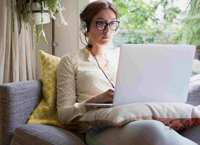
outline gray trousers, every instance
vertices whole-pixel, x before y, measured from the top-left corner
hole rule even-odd
[[[200,144],[200,125],[195,126],[181,133],[180,134],[175,131],[172,129],[166,126],[162,123],[158,121],[152,120],[141,120],[143,121],[138,121],[132,122],[122,127],[117,127],[103,128],[98,130],[92,129],[88,130],[85,140],[88,145],[195,145]]]

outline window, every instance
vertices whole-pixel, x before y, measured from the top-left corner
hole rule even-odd
[[[182,28],[181,21],[184,17],[184,13],[186,9],[188,0],[173,0],[175,1],[168,0],[162,1],[164,0],[156,0],[152,1],[148,0],[113,0],[113,2],[118,8],[120,16],[120,29],[118,33],[114,39],[114,45],[119,46],[123,43],[135,43],[133,44],[141,43],[139,44],[148,43],[171,44],[185,43],[185,41],[178,38],[178,36]]]

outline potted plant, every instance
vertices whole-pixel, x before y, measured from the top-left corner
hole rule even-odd
[[[19,35],[21,31],[21,21],[23,17],[26,23],[26,29],[28,30],[27,26],[28,24],[28,18],[32,18],[33,19],[34,31],[37,36],[36,23],[36,12],[37,14],[37,18],[40,13],[41,29],[38,35],[37,43],[39,43],[40,38],[41,34],[43,34],[45,42],[48,43],[46,39],[45,34],[43,28],[43,24],[47,22],[44,22],[44,16],[46,17],[47,21],[51,22],[50,21],[50,19],[48,20],[48,16],[55,20],[56,18],[55,14],[58,13],[58,15],[60,18],[62,24],[67,25],[68,25],[64,18],[62,14],[62,12],[64,9],[65,8],[61,6],[60,0],[16,0],[15,4],[16,2],[16,4],[19,15]],[[13,23],[14,21],[13,10],[13,2],[11,7],[12,11],[12,17]],[[13,31],[14,31],[14,27],[13,27]],[[11,2],[15,1],[15,0],[14,0]],[[37,21],[38,23],[38,20]]]

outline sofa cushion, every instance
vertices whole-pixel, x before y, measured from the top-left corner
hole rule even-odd
[[[191,77],[189,85],[188,95],[187,102],[189,104],[191,104],[195,106],[200,105],[200,75],[196,75],[196,76]]]
[[[199,125],[191,127],[190,129],[186,130],[185,131],[180,133],[181,135],[197,143],[199,144],[197,145],[200,145],[200,137],[199,139],[200,135],[200,123]]]
[[[57,117],[56,100],[56,72],[57,66],[60,60],[60,58],[49,54],[44,52],[40,50],[39,52],[41,63],[41,74],[43,86],[42,88],[43,94],[43,98],[36,108],[33,112],[28,121],[27,124],[46,124],[58,126],[61,126],[59,122]]]
[[[24,125],[17,128],[14,135],[11,145],[85,145],[85,143],[73,134],[70,132],[64,129],[53,126],[47,125],[40,125],[32,124],[30,125]]]

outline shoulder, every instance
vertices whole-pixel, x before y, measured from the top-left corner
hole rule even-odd
[[[79,59],[83,59],[85,57],[86,53],[84,49],[82,49],[72,52],[69,53],[64,55],[61,57],[61,61],[66,62],[70,62],[71,63],[81,60]]]

